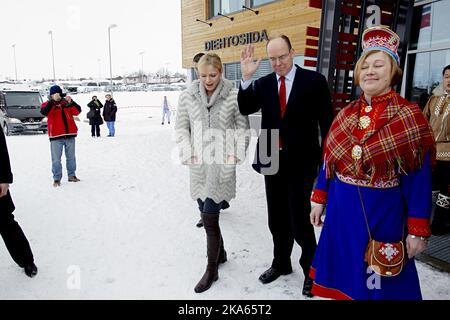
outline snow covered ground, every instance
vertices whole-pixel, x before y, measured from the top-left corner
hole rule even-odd
[[[7,137],[14,178],[11,190],[17,209],[15,215],[30,241],[40,273],[31,280],[15,265],[0,240],[0,299],[172,299],[302,300],[301,290],[303,278],[298,262],[300,250],[296,244],[292,258],[294,272],[268,285],[262,285],[258,280],[259,275],[268,268],[272,258],[272,243],[267,224],[263,178],[252,170],[248,162],[238,168],[237,197],[221,216],[221,225],[229,260],[219,268],[220,277],[209,290],[197,295],[193,289],[203,273],[206,264],[205,231],[195,227],[199,214],[195,203],[189,197],[188,170],[174,161],[176,152],[172,136],[175,117],[170,125],[161,125],[161,104],[165,93],[175,108],[179,92],[119,92],[114,95],[119,107],[116,125],[117,137],[108,139],[106,126],[101,126],[102,138],[91,138],[89,125],[85,122],[86,104],[93,94],[72,96],[85,110],[80,116],[77,144],[77,175],[82,181],[78,183],[68,183],[65,170],[61,188],[52,187],[49,141],[46,135],[30,134]],[[450,299],[450,276],[417,262],[424,299]],[[104,93],[98,93],[98,97],[103,101]]]

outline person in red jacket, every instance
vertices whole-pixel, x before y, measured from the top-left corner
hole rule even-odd
[[[72,100],[70,96],[65,96],[62,92],[62,90],[59,86],[55,85],[50,88],[50,99],[42,104],[41,109],[41,113],[47,117],[48,133],[50,139],[52,163],[53,181],[54,179],[53,187],[61,186],[62,170],[61,158],[63,149],[65,150],[67,172],[69,182],[76,182],[80,181],[75,174],[76,168],[75,145],[75,140],[78,130],[73,117],[81,113],[81,108],[76,102]]]

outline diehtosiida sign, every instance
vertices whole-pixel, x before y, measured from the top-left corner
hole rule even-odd
[[[268,37],[266,29],[261,31],[256,31],[244,33],[237,35],[226,36],[222,38],[211,40],[205,42],[205,51],[216,50],[227,48],[233,46],[245,45],[264,41],[268,41]]]

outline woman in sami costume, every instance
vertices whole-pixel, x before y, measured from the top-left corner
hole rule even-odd
[[[364,30],[363,36],[363,52],[355,67],[355,84],[360,86],[363,92],[359,99],[352,102],[337,115],[326,139],[323,156],[324,160],[312,198],[311,224],[323,227],[310,273],[314,281],[312,292],[318,296],[335,299],[380,300],[398,299],[405,300],[418,300],[422,298],[418,276],[413,257],[425,249],[430,232],[431,196],[431,169],[435,159],[435,144],[432,132],[426,120],[418,107],[403,98],[391,89],[401,77],[397,49],[400,41],[398,35],[386,27],[378,26]],[[368,227],[374,240],[390,243],[405,240],[405,264],[399,276],[383,277],[375,274],[364,260],[365,253],[369,238]],[[399,252],[386,250],[384,257],[389,260]],[[322,216],[326,208],[326,219]]]

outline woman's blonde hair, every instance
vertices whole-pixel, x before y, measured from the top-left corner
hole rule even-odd
[[[213,53],[207,53],[201,57],[198,63],[197,68],[199,68],[204,65],[210,65],[219,70],[219,72],[222,72],[223,68],[222,63],[220,58],[217,54]]]
[[[373,54],[380,52],[382,52],[387,56],[390,58],[391,66],[392,67],[391,72],[391,78],[390,85],[393,86],[395,85],[401,80],[402,76],[402,71],[392,56],[381,50],[372,50],[361,56],[357,62],[355,66],[354,73],[354,85],[357,86],[359,85],[360,76],[362,65],[366,59],[368,57]]]

